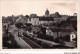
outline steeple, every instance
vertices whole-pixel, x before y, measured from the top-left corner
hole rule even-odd
[[[45,12],[45,16],[49,16],[49,14],[48,7]]]

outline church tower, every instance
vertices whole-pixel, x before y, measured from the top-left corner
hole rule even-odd
[[[46,9],[45,14],[46,17],[49,17],[49,13],[48,9]]]

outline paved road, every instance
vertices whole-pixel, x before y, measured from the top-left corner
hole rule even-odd
[[[22,37],[18,37],[18,30],[13,24],[11,27],[10,25],[10,30],[9,31],[13,34],[14,38],[18,45],[22,48],[28,49],[35,48],[42,48],[40,46],[29,39],[25,37],[21,38]]]
[[[13,25],[11,25],[10,28],[9,32],[11,32],[14,37],[15,40],[20,47],[26,49],[24,48],[31,49],[31,47],[20,37],[18,37],[18,32],[17,28]]]
[[[37,49],[41,48],[43,48],[31,40],[26,37],[24,37],[23,40],[24,40],[33,48],[39,48]]]
[[[30,49],[33,47],[31,47],[20,37],[15,36],[15,39],[18,45],[22,48],[27,49],[25,48]]]

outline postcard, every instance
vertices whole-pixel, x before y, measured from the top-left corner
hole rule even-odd
[[[79,46],[79,32],[78,28],[79,22],[78,24],[79,20],[79,5],[78,0],[55,0],[57,1],[53,0],[46,0],[42,1],[38,0],[31,1],[33,0],[1,0],[0,15],[1,16],[0,21],[1,19],[0,25],[1,23],[0,40],[1,38],[0,43],[0,49],[3,50],[19,50],[26,51],[30,50],[35,51],[33,50],[39,51],[37,50],[43,51],[48,50],[46,51],[54,50],[52,51],[57,50],[68,50],[66,51],[72,50],[70,51],[78,50],[80,49]]]

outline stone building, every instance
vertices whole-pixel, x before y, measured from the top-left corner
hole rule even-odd
[[[39,20],[39,24],[50,25],[48,24],[53,24],[54,20],[54,18],[52,17],[40,17]]]
[[[47,8],[45,12],[45,17],[49,17],[50,15],[49,10]]]
[[[27,23],[31,23],[33,25],[39,25],[39,18],[35,17],[36,18],[28,18]]]

